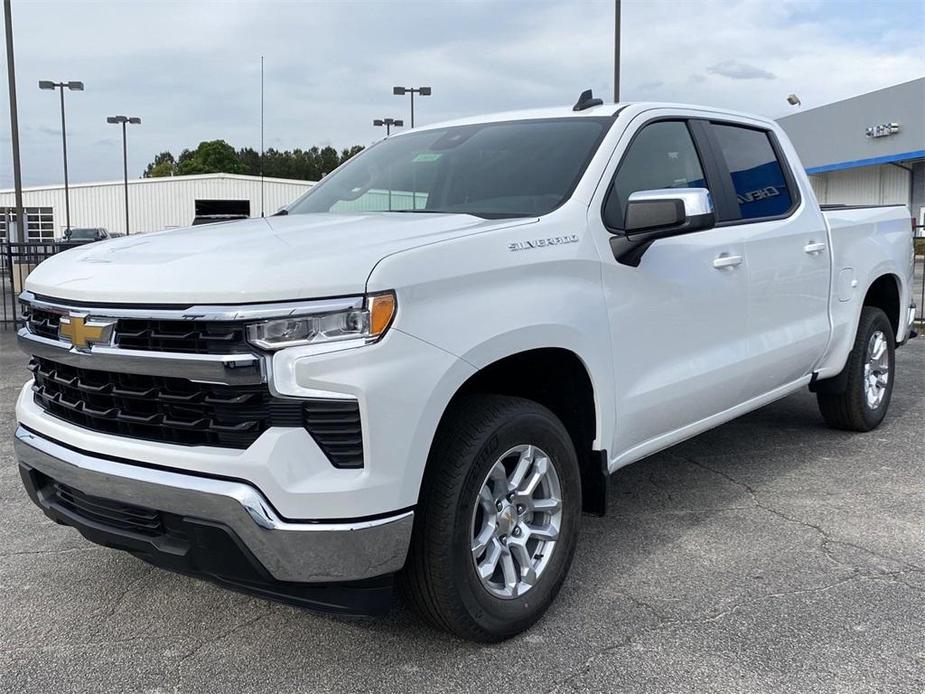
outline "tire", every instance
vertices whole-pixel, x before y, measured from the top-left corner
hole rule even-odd
[[[552,603],[566,577],[575,549],[581,509],[580,473],[575,449],[566,428],[552,412],[531,400],[497,395],[477,395],[464,397],[449,410],[436,436],[422,485],[408,559],[398,581],[403,598],[430,624],[472,641],[495,642],[510,638],[534,624]],[[548,498],[509,497],[495,503],[499,490],[510,487],[511,479],[502,480],[497,465],[500,461],[502,472],[523,466],[527,482],[544,468],[548,471],[534,491],[534,497],[549,493]],[[509,595],[499,594],[510,587],[503,579],[506,568],[519,578],[516,562],[505,565],[504,548],[512,558],[526,557],[524,564],[535,569],[532,585],[523,584]],[[483,570],[491,570],[490,550],[503,553],[492,576],[480,578],[473,555],[481,556]],[[557,519],[559,535],[553,544],[532,537],[532,527],[547,533]],[[524,511],[527,505],[553,509],[556,481],[561,501],[558,512]],[[472,551],[482,537],[491,538],[483,554]],[[528,547],[535,542],[537,557],[535,563]],[[529,485],[522,483],[516,489],[524,490]],[[506,504],[501,512],[496,504]]]
[[[826,423],[832,428],[862,432],[873,430],[882,422],[888,409],[895,379],[895,349],[893,328],[886,314],[880,308],[865,306],[862,311],[854,345],[841,375],[845,378],[846,387],[842,393],[816,393],[820,411]],[[886,383],[877,389],[879,398],[868,398],[868,375],[867,368],[873,344],[879,334],[885,343],[886,369],[874,369],[873,376],[876,380],[877,374],[885,373]]]

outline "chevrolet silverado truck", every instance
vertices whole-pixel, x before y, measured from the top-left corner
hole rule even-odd
[[[128,551],[159,566],[312,608],[354,614],[382,614],[398,591],[428,622],[468,639],[496,642],[522,631],[539,619],[561,588],[572,560],[582,512],[604,513],[609,474],[663,449],[808,386],[817,395],[823,421],[836,428],[868,432],[884,420],[895,381],[894,348],[913,336],[911,215],[904,206],[820,208],[792,144],[774,120],[704,107],[653,103],[605,104],[586,92],[575,106],[463,119],[388,136],[339,168],[275,216],[115,239],[60,253],[32,271],[21,298],[26,321],[18,336],[33,375],[18,397],[15,443],[22,479],[31,499],[54,521],[74,527],[92,542]]]

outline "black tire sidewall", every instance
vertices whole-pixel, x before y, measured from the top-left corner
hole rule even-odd
[[[459,493],[451,542],[452,574],[457,577],[458,597],[472,620],[482,629],[499,638],[518,633],[536,621],[556,596],[568,570],[574,552],[580,519],[581,497],[579,469],[573,445],[564,428],[554,415],[537,406],[535,411],[517,415],[494,429],[480,445]],[[471,519],[479,490],[490,469],[503,453],[523,443],[537,446],[547,453],[558,474],[562,495],[562,516],[559,536],[553,556],[535,586],[519,598],[503,599],[492,595],[481,583],[471,557]]]

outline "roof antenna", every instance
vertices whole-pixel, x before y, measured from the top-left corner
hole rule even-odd
[[[573,107],[573,111],[581,111],[592,107],[601,105],[603,104],[603,100],[599,98],[595,98],[594,99],[591,88],[582,92],[577,102]]]

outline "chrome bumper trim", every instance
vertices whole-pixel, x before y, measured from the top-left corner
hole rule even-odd
[[[15,435],[15,452],[20,463],[87,494],[162,511],[220,523],[231,529],[274,578],[281,581],[320,583],[357,580],[392,573],[403,567],[409,545],[413,520],[413,510],[383,519],[353,522],[293,522],[282,520],[259,491],[246,483],[208,478],[110,461],[67,448],[19,426]]]
[[[227,385],[251,385],[266,382],[266,376],[263,359],[254,354],[232,354],[220,355],[132,350],[95,344],[87,351],[77,350],[67,343],[33,334],[25,327],[17,332],[18,344],[25,353],[80,368],[153,376],[181,378],[199,382]]]

